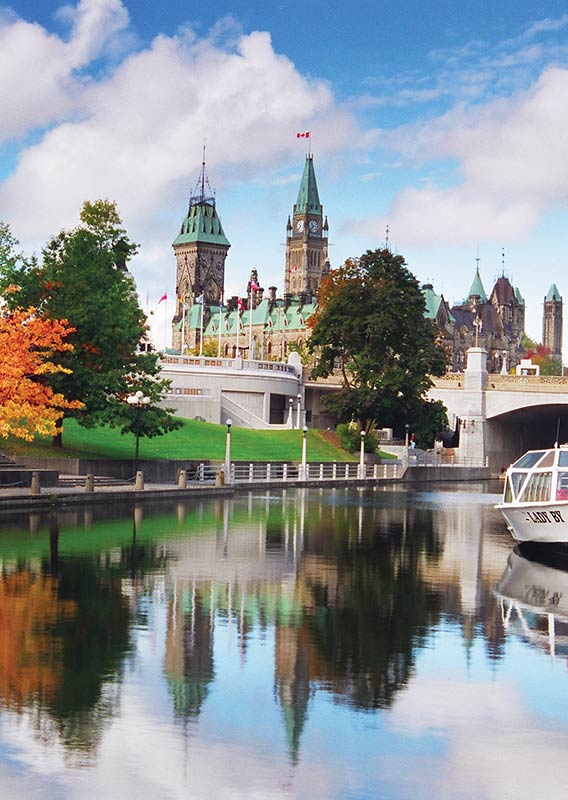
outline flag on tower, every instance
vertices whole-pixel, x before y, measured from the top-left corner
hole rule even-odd
[[[255,292],[258,291],[258,285],[253,279],[250,283],[250,290]]]
[[[164,293],[160,298],[158,301],[158,305],[159,304],[163,301],[167,300],[167,293]]]
[[[237,305],[239,310],[244,310],[245,306],[245,305],[242,299],[240,297],[237,301]]]
[[[310,131],[305,131],[307,132],[298,132],[297,134],[297,138],[310,138]]]

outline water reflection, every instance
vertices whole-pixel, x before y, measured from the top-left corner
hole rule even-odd
[[[511,614],[501,613],[504,595],[511,599],[516,560],[511,559],[507,581],[494,592],[512,543],[492,507],[493,497],[481,494],[350,491],[340,489],[251,494],[224,501],[190,501],[167,508],[90,509],[6,523],[0,539],[1,700],[5,712],[32,720],[36,738],[47,746],[54,736],[69,754],[102,758],[101,746],[113,724],[127,717],[133,695],[156,698],[147,708],[149,730],[168,721],[199,739],[211,727],[233,746],[247,731],[248,740],[271,750],[271,763],[278,763],[279,736],[288,765],[299,770],[304,755],[313,758],[321,710],[353,728],[356,718],[373,718],[396,707],[416,680],[424,654],[436,649],[441,631],[449,630],[460,641],[467,670],[473,669],[475,650],[481,646],[489,663],[496,665],[505,658]]]
[[[568,555],[558,555],[545,550],[531,553],[531,558],[517,549],[508,558],[507,566],[496,590],[501,603],[503,621],[506,628],[511,627],[532,644],[553,656],[561,655],[565,658],[568,654]]]

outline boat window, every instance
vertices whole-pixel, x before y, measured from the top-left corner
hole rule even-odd
[[[544,457],[538,464],[538,468],[546,467],[550,467],[554,465],[555,454],[555,450],[551,450],[546,453]]]
[[[568,467],[568,451],[564,450],[559,450],[559,458],[558,465],[564,467]]]
[[[510,475],[510,479],[513,493],[514,497],[518,496],[520,489],[527,475],[527,472],[512,472]]]
[[[533,466],[541,459],[544,454],[544,451],[532,451],[524,454],[518,461],[514,463],[513,467],[524,468],[529,468]]]
[[[552,472],[534,472],[529,478],[522,493],[521,502],[542,502],[549,501],[551,493]]]
[[[512,502],[513,496],[511,485],[511,479],[507,478],[505,485],[504,495],[503,502],[508,503]]]
[[[559,472],[558,477],[556,495],[556,500],[568,500],[568,472]]]

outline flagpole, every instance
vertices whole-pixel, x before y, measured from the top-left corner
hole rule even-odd
[[[252,287],[249,292],[249,362],[252,357]]]
[[[219,302],[219,330],[218,353],[218,358],[221,358],[221,347],[222,325],[222,313],[223,299],[223,295],[221,292]]]
[[[239,341],[240,319],[240,311],[239,304],[240,300],[238,300],[237,303],[236,324],[237,328],[236,333],[236,357],[239,358]]]
[[[200,326],[200,348],[199,355],[202,356],[203,354],[203,329],[204,313],[203,309],[204,305],[204,294],[202,293],[201,305]]]
[[[181,300],[182,302],[182,322],[181,337],[180,354],[183,355],[184,348],[185,332],[185,296],[182,296]]]
[[[164,312],[164,350],[168,349],[167,348],[167,297],[165,301]]]

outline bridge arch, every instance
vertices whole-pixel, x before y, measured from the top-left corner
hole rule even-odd
[[[496,470],[513,462],[527,450],[553,446],[556,440],[557,430],[559,423],[559,443],[568,442],[568,403],[544,402],[539,397],[539,402],[517,407],[485,419],[485,447],[490,466]]]

